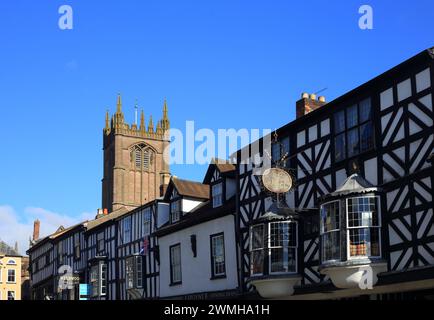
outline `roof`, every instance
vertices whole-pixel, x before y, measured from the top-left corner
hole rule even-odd
[[[175,187],[179,195],[184,196],[203,199],[209,199],[210,195],[210,192],[209,185],[200,183],[200,182],[185,180],[179,179],[175,177],[172,177],[171,181]]]
[[[419,67],[421,64],[430,63],[434,60],[434,47],[431,47],[422,51],[408,59],[393,67],[381,74],[373,78],[353,89],[345,93],[333,100],[301,117],[293,119],[282,126],[275,131],[278,135],[283,137],[290,132],[294,130],[299,130],[299,128],[307,127],[316,122],[318,118],[329,114],[332,107],[337,112],[336,106],[344,108],[347,104],[347,101],[361,94],[365,94],[374,92],[385,83],[386,83],[391,79],[401,76],[403,72],[408,72],[408,68]],[[257,143],[270,135],[275,134],[273,132],[241,148],[232,154],[231,157],[241,155],[242,150],[248,150],[253,143]],[[245,154],[250,154],[249,152]]]
[[[202,223],[225,216],[231,214],[235,214],[236,205],[235,196],[230,197],[223,205],[219,207],[213,208],[212,201],[209,200],[200,205],[190,212],[182,219],[178,222],[171,224],[167,224],[159,228],[155,233],[156,235],[161,237],[174,232]]]
[[[236,168],[235,165],[226,160],[217,159],[213,159],[212,163],[216,166],[221,173],[223,173],[235,171]]]
[[[98,227],[105,223],[116,219],[130,212],[130,210],[125,207],[122,207],[104,216],[94,220],[89,221],[87,224],[87,231],[89,231]]]
[[[4,242],[0,240],[0,255],[11,256],[21,256],[21,254]]]
[[[361,176],[357,174],[353,174],[347,178],[340,187],[333,192],[323,197],[329,197],[342,196],[351,194],[356,193],[363,193],[376,192],[381,190],[376,187]]]

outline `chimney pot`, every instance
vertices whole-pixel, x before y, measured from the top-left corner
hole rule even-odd
[[[106,215],[108,215],[108,209],[106,208],[103,209],[103,214]]]
[[[325,96],[319,96],[318,100],[321,102],[325,103],[326,101]]]
[[[307,98],[309,98],[309,94],[307,93],[302,93],[301,98],[309,99]]]
[[[316,100],[316,95],[314,94],[310,94],[310,99],[312,100]]]

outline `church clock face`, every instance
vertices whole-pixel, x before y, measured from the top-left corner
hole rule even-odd
[[[264,187],[270,192],[279,194],[280,193],[285,193],[292,189],[293,184],[293,180],[290,174],[284,170],[279,168],[269,168],[263,173],[262,178],[262,182]]]

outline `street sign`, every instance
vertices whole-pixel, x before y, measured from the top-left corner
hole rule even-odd
[[[90,291],[90,285],[86,284],[79,284],[79,300],[88,300]]]

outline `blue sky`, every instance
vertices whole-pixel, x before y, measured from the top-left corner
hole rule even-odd
[[[434,3],[430,1],[258,1],[221,0],[217,1],[147,1],[139,0],[117,1],[86,0],[40,1],[9,0],[0,2],[0,106],[1,110],[0,141],[0,204],[12,210],[18,223],[29,223],[31,208],[38,208],[69,217],[92,215],[100,205],[102,169],[102,132],[105,110],[115,111],[116,93],[122,92],[126,119],[132,122],[134,101],[138,100],[146,115],[160,116],[163,100],[167,98],[172,127],[183,129],[187,120],[194,120],[196,128],[276,128],[294,119],[296,102],[302,91],[314,92],[326,87],[325,97],[331,100],[434,44]],[[371,5],[374,11],[374,30],[361,30],[358,26],[358,8],[365,3]],[[74,9],[74,29],[63,31],[58,28],[58,8],[65,3]],[[183,178],[201,180],[206,168],[202,166],[172,166],[172,173]]]

